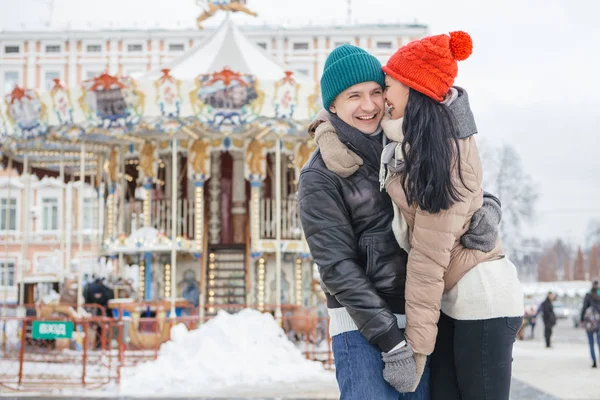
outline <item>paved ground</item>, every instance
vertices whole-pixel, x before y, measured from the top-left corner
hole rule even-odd
[[[600,370],[591,368],[591,359],[585,331],[573,328],[571,321],[559,320],[553,336],[553,347],[547,350],[543,341],[543,326],[536,326],[536,339],[527,341],[518,341],[515,346],[514,354],[513,377],[527,385],[555,397],[548,397],[548,399],[581,400],[600,400]],[[532,397],[534,398],[545,399],[544,397]]]
[[[570,321],[561,320],[555,330],[553,349],[546,349],[543,343],[543,327],[538,323],[534,340],[518,341],[515,346],[513,370],[513,381],[510,400],[600,400],[600,370],[590,368],[591,364],[587,340],[584,330],[574,329]],[[242,388],[224,395],[212,397],[214,399],[251,399],[274,400],[279,399],[314,400],[337,399],[340,395],[334,382],[316,387],[308,383],[294,387],[282,385],[249,391]],[[84,397],[91,398],[113,400],[118,397],[112,397],[110,392],[87,392]],[[69,396],[51,398],[75,400],[83,397],[70,392]],[[0,393],[0,397],[16,400],[13,393]],[[38,398],[44,395],[38,392],[29,396]],[[154,397],[153,399],[168,399],[165,397]],[[130,399],[125,396],[117,399]]]

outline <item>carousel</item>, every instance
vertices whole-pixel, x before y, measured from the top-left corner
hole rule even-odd
[[[312,296],[313,276],[312,265],[298,218],[295,194],[298,173],[314,149],[314,145],[306,133],[307,124],[321,107],[319,87],[291,72],[244,36],[230,18],[226,18],[217,30],[204,41],[161,69],[136,77],[102,74],[71,88],[56,79],[53,89],[44,93],[17,86],[0,105],[0,132],[3,154],[11,162],[23,163],[23,175],[31,174],[32,169],[51,171],[63,180],[68,176],[94,188],[100,205],[97,217],[102,236],[98,239],[101,257],[115,277],[137,276],[133,291],[140,301],[170,301],[173,310],[183,298],[198,307],[200,314],[211,314],[224,307],[252,306],[281,315],[282,304],[308,305]],[[65,274],[72,273],[70,255],[62,252],[61,269]],[[80,210],[82,206],[80,197],[73,202]]]

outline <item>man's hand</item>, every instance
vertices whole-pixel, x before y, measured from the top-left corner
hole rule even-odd
[[[416,366],[415,360],[411,346],[406,345],[397,350],[386,353],[382,353],[382,358],[385,364],[383,374],[385,380],[400,393],[405,393],[413,391],[416,386],[417,381]]]

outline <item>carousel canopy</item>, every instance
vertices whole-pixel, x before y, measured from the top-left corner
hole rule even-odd
[[[170,74],[180,79],[193,80],[200,74],[210,74],[227,67],[231,70],[241,74],[253,76],[262,81],[274,81],[278,78],[284,77],[287,70],[285,66],[276,61],[272,56],[249,40],[241,31],[230,18],[226,18],[215,33],[180,57],[162,67],[170,69]],[[162,68],[145,75],[143,79],[154,80],[162,75]]]

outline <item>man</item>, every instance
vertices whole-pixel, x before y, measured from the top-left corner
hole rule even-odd
[[[551,348],[551,339],[553,327],[556,325],[556,317],[554,312],[552,303],[554,299],[554,296],[552,292],[548,292],[547,297],[541,306],[541,310],[543,314],[543,318],[546,346],[546,348]]]
[[[598,343],[599,352],[600,350],[600,290],[599,283],[596,279],[592,284],[592,290],[585,296],[580,319],[582,325],[586,330],[588,338],[592,360],[592,368],[597,368],[597,361],[595,351],[595,343]]]
[[[85,297],[85,302],[88,304],[97,304],[104,310],[104,314],[106,314],[109,300],[114,299],[114,292],[104,284],[104,279],[98,276],[92,283],[88,285]],[[95,347],[100,349],[102,341],[101,338],[102,332],[102,328],[100,324],[94,323],[93,324],[96,328],[96,340]],[[92,315],[101,315],[100,309],[92,309]]]
[[[321,81],[321,92],[325,109],[329,111],[328,122],[316,123],[315,141],[322,146],[333,134],[345,145],[329,160],[317,149],[306,164],[299,177],[298,207],[304,232],[314,261],[319,267],[322,285],[326,294],[337,379],[342,399],[429,399],[429,374],[424,361],[416,365],[412,352],[404,340],[404,294],[407,254],[398,244],[392,231],[393,210],[391,200],[385,192],[380,190],[379,179],[380,156],[383,150],[383,136],[380,123],[384,113],[384,78],[379,61],[361,49],[349,44],[337,48],[328,56]],[[393,388],[408,388],[402,392],[412,391],[422,373],[416,392],[401,395]],[[479,229],[493,220],[493,212],[481,219]],[[499,205],[488,200],[487,205],[495,204],[498,209],[496,215],[499,219]],[[393,387],[384,380],[383,368]],[[348,155],[349,147],[357,156]],[[491,226],[497,226],[499,220],[495,220]]]

